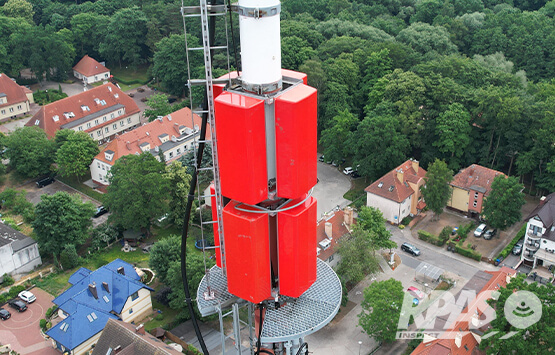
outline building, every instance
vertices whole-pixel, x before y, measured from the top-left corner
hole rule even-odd
[[[410,354],[415,355],[457,355],[470,354],[477,355],[486,354],[479,347],[483,334],[491,328],[489,321],[493,319],[485,310],[489,310],[487,300],[491,299],[493,292],[507,285],[516,274],[516,270],[504,266],[500,270],[479,272],[471,279],[455,297],[455,302],[469,294],[476,294],[476,298],[458,303],[451,308],[462,312],[454,321],[448,324],[450,315],[441,315],[435,318],[433,328],[428,326],[424,332],[426,333],[423,342]],[[432,337],[429,333],[441,333],[439,338]]]
[[[193,142],[197,139],[200,132],[201,119],[198,115],[194,114],[191,120],[191,110],[188,108],[183,108],[164,117],[160,117],[155,120],[124,134],[115,137],[95,158],[90,166],[91,175],[94,183],[105,186],[109,185],[107,176],[111,168],[117,160],[123,156],[131,154],[139,154],[143,152],[148,152],[159,159],[162,154],[167,164],[184,154],[193,147]],[[210,139],[210,131],[207,130],[207,139]]]
[[[5,274],[13,275],[25,273],[30,271],[42,264],[37,242],[33,239],[14,229],[3,223],[0,223],[0,278]]]
[[[340,259],[336,252],[338,242],[340,238],[349,233],[354,219],[354,212],[349,206],[343,210],[332,211],[324,216],[317,224],[317,257],[328,263],[332,268],[338,263]]]
[[[142,324],[138,326],[123,322],[113,319],[109,319],[91,355],[121,354],[132,355],[182,355],[183,353],[146,332]]]
[[[110,78],[110,70],[105,67],[104,63],[100,63],[86,54],[73,68],[73,73],[76,78],[84,81],[88,84],[100,81],[107,80]]]
[[[542,197],[538,206],[530,213],[526,219],[527,223],[524,243],[521,255],[521,259],[524,264],[534,268],[541,266],[548,268],[555,264],[555,192],[546,197]]]
[[[37,126],[44,130],[49,138],[53,138],[58,130],[69,129],[76,131],[83,131],[89,134],[92,138],[100,143],[108,142],[118,134],[131,130],[140,124],[140,111],[134,100],[114,85],[109,83],[75,95],[57,101],[43,106],[26,124],[26,126]]]
[[[423,168],[419,167],[419,162],[413,159],[409,159],[373,183],[364,190],[367,192],[367,206],[378,208],[382,213],[385,219],[393,224],[400,224],[405,217],[417,215],[426,205],[421,194],[420,187],[425,183],[424,179],[426,172]]]
[[[506,175],[496,170],[483,167],[477,164],[473,164],[456,174],[450,184],[452,188],[451,198],[448,201],[447,206],[466,213],[470,215],[481,215],[484,198],[488,196],[491,190],[491,185],[495,177],[499,175]]]
[[[133,266],[117,258],[110,263],[94,271],[82,268],[71,275],[68,281],[72,286],[52,301],[58,308],[58,315],[62,320],[45,333],[52,339],[53,347],[66,354],[77,355],[88,353],[94,347],[109,319],[119,320],[130,323],[142,319],[147,315],[152,313],[152,306],[150,294],[153,289],[141,283],[139,275]]]
[[[13,79],[2,73],[0,73],[0,121],[15,117],[19,115],[24,115],[30,112],[31,109],[30,104],[34,102],[33,94],[31,90],[25,87],[18,85]]]

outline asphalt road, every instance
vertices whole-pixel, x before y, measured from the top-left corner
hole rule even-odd
[[[350,203],[351,201],[344,199],[343,196],[350,188],[351,184],[350,179],[335,167],[318,161],[317,166],[317,174],[319,181],[314,188],[313,195],[317,200],[317,208],[318,218],[320,218],[323,214],[332,210],[338,206],[344,207]]]

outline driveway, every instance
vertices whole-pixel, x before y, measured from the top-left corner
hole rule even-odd
[[[54,297],[46,292],[38,288],[34,288],[30,291],[36,296],[37,300],[31,304],[28,305],[28,309],[24,312],[20,313],[9,307],[4,307],[13,315],[10,319],[0,322],[0,338],[3,344],[10,344],[12,349],[22,355],[59,355],[59,352],[52,348],[52,344],[50,340],[45,340],[40,333],[39,323],[40,319],[44,318],[47,309],[53,306],[52,301]]]
[[[39,90],[43,91],[47,89],[53,89],[58,90],[59,86],[61,86],[63,92],[67,94],[68,96],[72,96],[84,92],[84,87],[82,82],[78,81],[70,84],[66,83],[61,83],[49,81],[44,81],[40,87],[37,83],[30,88],[34,91]],[[90,85],[86,85],[87,90],[94,88]],[[75,77],[74,80],[78,80]]]
[[[317,174],[319,181],[314,188],[313,195],[317,200],[317,208],[318,218],[320,218],[323,214],[332,210],[338,206],[343,208],[352,202],[342,197],[351,187],[351,183],[350,179],[335,167],[329,164],[317,161]]]
[[[142,114],[148,107],[146,104],[146,101],[141,101],[155,94],[166,94],[164,93],[150,88],[146,85],[143,86],[127,91],[126,94],[132,94],[135,102],[140,110],[141,114],[141,123],[148,123],[148,119],[145,118]],[[141,92],[138,90],[144,90]]]

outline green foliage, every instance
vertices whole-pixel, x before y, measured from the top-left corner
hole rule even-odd
[[[91,218],[96,210],[91,202],[82,202],[80,195],[71,195],[66,192],[57,192],[53,195],[41,194],[41,201],[37,204],[35,209],[36,217],[32,224],[38,242],[42,251],[51,254],[58,255],[62,250],[62,246],[69,244],[76,246],[80,245],[85,241],[89,229],[92,224]]]
[[[78,255],[74,244],[66,244],[60,255],[60,263],[64,269],[68,270],[73,268],[79,265],[80,263],[80,258]]]
[[[462,238],[463,238],[463,240],[467,237],[470,230],[474,228],[476,223],[470,222],[465,225],[460,225],[457,230],[457,235]]]
[[[11,287],[9,291],[8,290],[8,295],[10,298],[14,298],[21,292],[25,290],[25,287],[22,285],[19,285]]]
[[[127,155],[118,159],[111,169],[110,183],[104,202],[111,212],[109,219],[125,229],[132,228],[136,229],[143,228],[149,231],[153,217],[162,215],[167,210],[167,201],[169,197],[169,181],[164,177],[165,164],[156,160],[149,152],[138,155]]]
[[[393,279],[382,281],[374,281],[369,287],[364,290],[364,298],[361,304],[362,308],[362,312],[358,315],[359,319],[359,324],[365,333],[380,342],[390,343],[394,341],[404,297],[403,286],[401,282]]]
[[[8,0],[0,9],[1,13],[9,17],[18,18],[32,24],[33,22],[33,17],[34,13],[33,9],[33,5],[29,2],[25,0]]]
[[[47,320],[45,319],[40,319],[39,324],[40,328],[44,331],[46,331]]]
[[[46,319],[50,319],[50,318],[52,315],[54,311],[57,307],[55,306],[48,308],[45,313],[45,315]]]
[[[505,259],[512,251],[514,247],[518,241],[524,238],[526,231],[527,224],[525,223],[520,229],[515,236],[500,253],[497,257],[499,259]]]
[[[67,98],[67,94],[64,92],[53,89],[48,89],[44,91],[38,90],[33,94],[33,100],[34,98],[36,104],[43,106],[52,102],[54,102],[63,99]]]
[[[91,239],[92,237],[92,247],[98,250],[99,248],[108,246],[111,243],[118,239],[119,235],[119,232],[112,224],[104,223],[92,230]]]
[[[430,165],[424,179],[426,184],[421,187],[421,191],[428,208],[432,210],[436,216],[437,216],[443,212],[443,208],[445,207],[450,196],[451,190],[449,183],[453,179],[453,174],[451,170],[449,170],[445,162],[438,159]]]
[[[2,208],[10,210],[15,214],[24,215],[30,213],[32,214],[34,210],[34,205],[26,199],[27,191],[23,190],[16,190],[12,188],[7,188],[2,192],[0,194],[0,200],[2,203]]]
[[[430,243],[434,245],[441,246],[445,245],[445,244],[449,239],[450,233],[452,229],[451,227],[447,226],[446,225],[438,237],[424,230],[418,230],[418,233],[419,239]]]
[[[482,255],[479,253],[475,251],[470,248],[465,248],[461,245],[457,244],[456,243],[455,248],[456,253],[460,254],[466,257],[471,258],[478,261],[481,261]]]
[[[48,173],[53,160],[53,151],[54,147],[51,141],[48,140],[44,131],[37,127],[24,127],[17,129],[7,136],[5,140],[5,144],[8,150],[5,154],[10,161],[10,166],[14,169],[22,176],[32,178]]]
[[[68,134],[65,141],[56,152],[56,163],[58,166],[58,170],[62,176],[69,176],[71,175],[79,177],[87,174],[90,170],[90,165],[94,158],[99,153],[98,143],[91,138],[87,133],[81,132],[69,131],[74,133]]]
[[[355,129],[359,121],[356,117],[346,110],[341,112],[340,112],[334,117],[330,127],[322,131],[320,141],[318,142],[326,147],[324,154],[326,158],[332,161],[340,161],[347,156],[349,147],[350,146],[344,143],[349,140],[353,133],[352,131]]]
[[[3,282],[1,283],[2,287],[5,287],[13,285],[15,282],[15,280],[8,274],[6,273],[2,276]]]
[[[165,116],[173,112],[172,106],[168,103],[168,96],[164,94],[154,94],[147,98],[146,104],[149,108],[144,111],[144,116],[148,118],[149,121],[153,121],[159,116]]]
[[[515,177],[506,177],[503,175],[497,175],[494,179],[491,185],[491,190],[489,195],[486,199],[483,206],[482,213],[485,219],[492,227],[504,230],[521,219],[521,208],[525,203],[524,197],[522,191],[524,187],[518,181]]]
[[[346,283],[347,287],[355,285],[365,277],[370,274],[374,274],[378,272],[379,266],[377,258],[378,256],[374,255],[375,247],[372,243],[370,236],[370,232],[366,231],[356,224],[350,235],[346,235],[339,239],[337,253],[342,257],[337,267],[337,275]]]
[[[397,247],[397,244],[391,240],[391,232],[385,227],[385,220],[382,213],[379,209],[372,207],[364,206],[359,210],[357,223],[363,230],[367,232],[374,250],[385,249],[392,249]]]
[[[191,174],[195,171],[195,169],[197,158],[195,154],[195,150],[190,149],[179,159],[187,168],[187,172]],[[200,166],[201,168],[212,167],[212,150],[210,145],[205,145],[204,148],[202,160]],[[206,184],[211,182],[213,178],[211,173],[206,171],[198,171],[198,182],[202,185]]]
[[[172,235],[159,241],[152,246],[149,255],[149,266],[156,274],[160,281],[167,284],[167,274],[171,263],[180,261],[181,236]]]

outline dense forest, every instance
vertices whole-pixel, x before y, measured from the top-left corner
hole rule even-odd
[[[309,84],[319,89],[319,122],[320,142],[327,159],[359,166],[359,172],[372,181],[410,157],[418,158],[424,167],[437,158],[444,159],[455,172],[474,162],[520,177],[533,193],[555,192],[555,0],[282,0],[282,67],[308,73]],[[63,81],[70,73],[70,68],[86,53],[113,66],[146,67],[168,93],[184,96],[187,77],[183,20],[179,14],[181,1],[125,0],[72,1],[34,0],[0,0],[0,70],[16,78],[21,68],[29,68],[40,77]],[[215,73],[223,73],[227,65],[226,55],[218,54],[214,57]],[[188,26],[186,35],[190,46],[199,43],[198,27]],[[202,64],[198,57],[191,57],[193,77],[203,76]],[[241,68],[235,61],[232,47],[231,63],[234,68]],[[221,30],[216,34],[221,42],[225,38],[225,31]],[[197,0],[187,0],[184,5],[198,5]],[[235,19],[235,38],[239,30]]]

